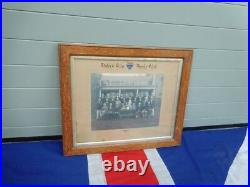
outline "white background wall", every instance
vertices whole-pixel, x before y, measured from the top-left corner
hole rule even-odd
[[[248,56],[248,3],[104,3],[3,3],[3,123],[3,129],[2,134],[3,138],[12,137],[53,135],[61,134],[61,125],[58,70],[58,59],[57,44],[63,42],[128,45],[184,48],[194,48],[194,54],[185,120],[185,127],[239,123],[248,123]]]

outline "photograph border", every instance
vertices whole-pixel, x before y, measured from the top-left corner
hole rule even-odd
[[[93,153],[111,152],[142,149],[149,148],[153,148],[175,146],[179,145],[181,143],[181,139],[183,126],[187,97],[193,52],[193,49],[180,49],[158,48],[147,48],[124,46],[102,45],[74,44],[59,44],[58,48],[59,50],[60,85],[62,122],[63,126],[62,130],[63,134],[63,151],[65,156],[77,155]],[[177,107],[175,125],[174,134],[172,139],[148,140],[137,142],[130,142],[122,144],[113,144],[83,147],[74,147],[73,140],[72,110],[71,85],[70,60],[71,56],[83,56],[116,57],[128,57],[159,58],[181,58],[183,61]]]

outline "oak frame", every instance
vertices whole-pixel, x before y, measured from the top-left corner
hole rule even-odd
[[[62,116],[63,132],[63,151],[65,156],[77,155],[93,153],[97,153],[108,152],[132,150],[150,148],[176,146],[180,144],[181,140],[184,118],[186,103],[192,59],[193,51],[190,49],[179,49],[157,48],[143,48],[135,47],[113,46],[108,46],[73,44],[59,44],[58,48],[59,50],[60,81],[61,104],[62,108],[61,112]],[[182,58],[183,62],[178,99],[174,134],[173,139],[163,140],[148,140],[124,144],[101,145],[92,148],[76,147],[73,146],[73,127],[72,122],[71,85],[70,62],[70,56],[77,56],[89,56],[124,57],[140,57],[163,58]]]

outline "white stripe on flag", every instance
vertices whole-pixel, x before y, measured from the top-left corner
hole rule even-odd
[[[157,150],[155,149],[145,149],[144,151],[147,157],[150,162],[150,164],[158,180],[159,184],[163,184],[174,185],[174,182],[166,166],[162,160]]]
[[[246,135],[244,141],[239,150],[228,172],[228,174],[225,183],[227,185],[247,185],[248,183],[248,131],[247,129]]]
[[[88,161],[88,165],[89,183],[91,185],[106,185],[107,183],[105,175],[102,164],[102,158],[101,154],[89,154],[91,155],[87,155]]]

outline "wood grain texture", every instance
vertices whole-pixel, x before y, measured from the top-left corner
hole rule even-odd
[[[120,151],[158,147],[167,146],[175,146],[180,144],[183,126],[186,103],[192,59],[193,50],[189,49],[179,49],[139,48],[111,46],[76,45],[64,44],[60,44],[59,47],[60,71],[61,98],[62,110],[63,135],[64,155],[68,156],[78,154],[94,153],[101,152]],[[122,144],[111,144],[77,148],[73,146],[73,136],[72,113],[71,97],[70,66],[70,56],[96,56],[119,57],[134,57],[167,58],[182,58],[183,60],[182,73],[180,83],[179,94],[175,126],[174,135],[172,139],[168,140],[159,140],[145,141]]]
[[[63,129],[62,127],[63,139],[63,150],[65,155],[69,153],[71,150],[73,146],[73,137],[72,118],[71,99],[71,95],[70,90],[71,92],[70,72],[70,55],[63,45],[59,45],[58,50],[59,48],[59,52],[60,72],[60,89],[61,101],[62,111],[61,109],[62,117],[62,121]]]

